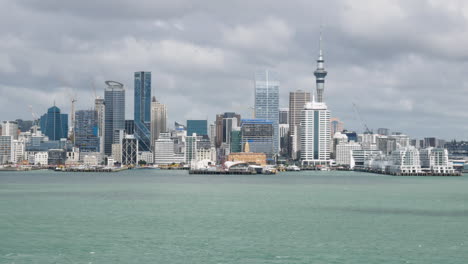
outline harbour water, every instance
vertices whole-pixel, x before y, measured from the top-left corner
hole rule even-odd
[[[287,172],[276,175],[190,175],[186,171],[130,170],[117,173],[75,173],[44,171],[0,173],[0,263],[182,263],[245,264],[279,263],[468,263],[468,176],[456,177],[400,177],[352,172]]]

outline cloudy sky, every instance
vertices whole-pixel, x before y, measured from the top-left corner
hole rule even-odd
[[[378,0],[374,1],[344,0],[315,1],[307,0],[282,1],[260,0],[253,1],[181,0],[164,1],[148,0],[86,0],[74,1],[52,0],[0,0],[0,119],[31,119],[30,105],[35,113],[42,114],[54,102],[66,112],[70,112],[70,97],[76,93],[78,100],[77,109],[91,109],[95,92],[102,97],[105,80],[116,80],[125,84],[127,91],[127,119],[133,119],[133,72],[143,70],[153,73],[153,92],[160,101],[167,104],[170,121],[192,119],[214,119],[215,114],[227,111],[240,112],[245,117],[251,117],[249,107],[253,105],[253,72],[258,69],[270,69],[278,72],[281,79],[281,106],[288,107],[288,92],[298,89],[311,90],[315,88],[314,72],[316,65],[320,25],[324,25],[324,51],[328,75],[326,80],[325,99],[333,115],[344,121],[346,128],[362,131],[362,126],[353,109],[352,102],[357,104],[363,120],[372,128],[385,127],[417,137],[432,136],[449,139],[468,139],[468,2],[461,0]]]

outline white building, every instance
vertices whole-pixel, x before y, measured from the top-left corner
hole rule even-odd
[[[351,166],[353,158],[352,159],[353,150],[360,150],[362,149],[361,144],[360,144],[356,142],[353,141],[349,142],[341,142],[337,145],[336,146],[336,164],[339,165],[344,165]]]
[[[46,151],[42,151],[34,153],[33,160],[33,162],[31,162],[35,165],[46,166],[48,165],[48,152]]]
[[[175,163],[178,164],[185,162],[185,158],[184,154],[175,154],[175,145],[174,141],[170,137],[170,133],[160,133],[159,137],[154,143],[154,164],[161,165],[166,165]]]
[[[78,165],[80,161],[80,153],[79,148],[77,148],[73,147],[71,151],[67,151],[66,156],[66,160],[65,164],[68,165]]]
[[[122,163],[122,144],[112,144],[112,158],[113,158],[115,162]]]
[[[430,148],[423,149],[419,151],[420,153],[421,165],[422,169],[435,173],[454,173],[453,163],[449,162],[448,155],[448,149],[430,147]]]
[[[376,134],[370,133],[365,133],[363,134],[359,134],[358,136],[358,140],[361,144],[362,145],[362,149],[369,150],[377,150],[377,137],[380,135]]]
[[[18,139],[18,123],[15,121],[3,121],[2,126],[2,136],[12,136],[14,141]]]
[[[25,161],[25,144],[23,141],[17,140],[13,140],[12,144],[11,153],[11,161],[16,164],[22,162],[24,159]]]
[[[154,162],[154,156],[152,152],[148,151],[139,151],[138,154],[138,159],[137,157],[138,162],[143,161],[147,162],[145,163],[148,164],[153,164]]]
[[[99,158],[98,154],[94,154],[86,153],[83,157],[83,164],[86,166],[98,166],[100,162],[99,163]]]
[[[391,159],[391,164],[389,167],[389,172],[396,173],[418,173],[422,172],[421,168],[419,152],[414,146],[408,146],[410,147],[401,148],[396,150],[392,152]]]
[[[382,151],[376,150],[363,149],[357,150],[352,150],[352,156],[351,161],[350,168],[358,167],[363,168],[365,165],[365,161],[369,159],[369,157],[375,156],[378,155],[382,155]]]
[[[329,165],[330,161],[330,145],[331,141],[330,128],[330,113],[325,103],[321,103],[313,101],[305,104],[302,114],[300,126],[301,128],[300,138],[301,148],[300,146],[301,154],[301,161],[303,165]]]

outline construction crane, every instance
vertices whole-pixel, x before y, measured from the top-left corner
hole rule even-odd
[[[360,122],[364,129],[365,133],[372,134],[372,132],[368,127],[367,125],[363,120],[360,113],[358,108],[356,104],[353,101],[352,106],[353,104],[353,108]]]
[[[34,112],[33,111],[33,106],[31,105],[29,105],[29,110],[33,118],[33,124],[34,134],[37,133],[37,128],[39,120],[39,119],[36,113]]]

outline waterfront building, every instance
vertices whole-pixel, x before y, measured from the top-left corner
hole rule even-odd
[[[170,133],[162,132],[157,140],[155,140],[154,147],[154,164],[160,165],[179,164],[185,162],[185,158],[183,153],[175,154],[175,144],[173,139],[171,139]]]
[[[301,128],[300,138],[301,148],[301,162],[303,166],[329,165],[330,161],[331,140],[330,131],[330,112],[324,102],[317,102],[313,101],[305,104],[300,124]]]
[[[288,124],[289,126],[289,108],[279,108],[279,124]]]
[[[325,77],[327,76],[327,72],[324,67],[324,61],[322,49],[322,35],[320,35],[319,50],[319,56],[317,60],[317,68],[314,72],[314,74],[316,78],[316,88],[317,102],[322,103],[320,102],[324,102],[324,95]]]
[[[418,149],[412,146],[407,146],[409,147],[400,148],[392,152],[391,159],[391,164],[389,167],[389,172],[394,173],[422,173],[421,167],[421,163]]]
[[[143,71],[139,72],[134,72],[134,118],[135,130],[134,134],[139,143],[139,147],[141,151],[150,151],[152,143],[151,142],[152,137],[151,136],[151,72],[146,72]]]
[[[21,163],[24,159],[25,161],[25,142],[21,140],[14,140],[12,141],[11,150],[11,159],[12,163],[16,164]]]
[[[98,166],[100,163],[100,158],[98,153],[86,153],[83,158],[83,165],[92,167],[93,166]]]
[[[336,164],[338,165],[342,165],[351,166],[352,162],[353,151],[356,150],[360,150],[362,149],[360,144],[352,141],[353,142],[340,142],[340,143],[336,145]]]
[[[153,164],[154,162],[154,156],[152,152],[148,151],[138,151],[138,155],[137,159],[139,164],[141,160],[142,161],[146,162],[146,164]]]
[[[208,127],[207,120],[187,120],[187,136],[192,136],[194,133],[200,136],[207,135],[208,135],[207,130],[207,125]]]
[[[380,150],[375,150],[365,149],[364,148],[360,149],[352,150],[352,155],[350,164],[350,168],[358,167],[359,168],[363,168],[365,165],[365,161],[372,157],[380,155],[384,155],[383,154]]]
[[[98,136],[99,132],[97,116],[97,112],[94,110],[80,110],[75,112],[75,124],[74,128],[75,132],[74,136],[75,138],[75,146],[79,148],[81,152],[100,152],[100,140]]]
[[[192,133],[190,136],[186,136],[185,141],[185,163],[188,164],[191,168],[193,164],[194,165],[197,160],[197,147],[199,139],[199,138],[196,133]]]
[[[344,123],[342,122],[337,118],[331,118],[330,121],[330,129],[332,138],[337,132],[343,132],[344,128]]]
[[[134,135],[125,135],[122,141],[122,165],[136,165],[138,162],[137,158],[138,156],[139,141],[136,139]]]
[[[29,160],[29,163],[38,166],[46,166],[50,165],[48,163],[49,158],[48,155],[48,151],[37,151],[39,152],[35,152],[32,156],[32,160]]]
[[[50,165],[58,166],[59,165],[64,165],[66,161],[66,151],[63,149],[50,149],[48,152],[48,160],[47,164]]]
[[[268,158],[271,162],[276,154],[274,143],[274,122],[269,120],[261,119],[241,119],[241,145],[244,146],[247,142],[250,147],[251,152],[258,153],[265,153]]]
[[[40,127],[42,132],[52,141],[57,140],[68,137],[68,114],[61,114],[60,108],[54,106],[49,108],[46,114],[42,115],[40,119]]]
[[[12,156],[11,158],[12,152],[12,150],[13,136],[0,136],[0,164],[4,164],[12,162]]]
[[[94,105],[97,117],[96,118],[98,130],[98,132],[97,136],[99,137],[100,145],[99,147],[100,153],[104,153],[104,146],[105,126],[105,103],[104,99],[97,97],[95,100],[95,105]]]
[[[74,146],[71,150],[67,150],[66,153],[66,159],[65,164],[68,165],[75,166],[79,165],[80,161],[80,156],[81,154],[79,149],[75,147]],[[75,121],[76,123],[76,118]]]
[[[215,144],[216,148],[220,148],[222,144],[222,143],[226,143],[228,147],[229,146],[231,133],[234,129],[240,126],[241,116],[238,114],[231,112],[227,112],[225,113],[216,115],[216,122],[215,120],[216,128],[216,137]]]
[[[420,150],[420,155],[421,165],[422,169],[435,173],[453,173],[455,172],[454,168],[453,163],[449,161],[448,150],[443,148],[436,148],[431,147]]]
[[[299,159],[300,143],[300,124],[301,120],[302,112],[306,103],[311,101],[311,93],[301,90],[297,90],[289,93],[289,121],[290,141],[290,145],[289,149],[290,149],[291,158],[295,159]]]
[[[116,143],[118,144],[112,144],[112,152],[111,156],[115,163],[116,162],[122,164],[122,144],[120,143]]]
[[[231,153],[227,156],[226,161],[235,162],[240,162],[258,165],[263,166],[267,165],[267,155],[264,153],[240,152],[242,153]]]
[[[280,83],[276,73],[268,70],[264,70],[255,72],[255,79],[254,83],[255,93],[255,118],[258,119],[268,120],[271,121],[273,129],[273,155],[279,154],[279,91]]]
[[[18,129],[19,131],[18,122],[16,121],[3,121],[2,125],[1,123],[2,131],[0,134],[2,136],[12,136],[14,141],[18,139]]]
[[[154,149],[154,143],[159,137],[160,133],[163,133],[168,132],[167,129],[167,110],[166,105],[161,103],[157,101],[155,97],[153,97],[151,105],[151,141],[153,148],[151,149]]]
[[[107,86],[105,90],[105,126],[104,155],[112,155],[112,144],[119,142],[114,142],[114,134],[115,130],[125,129],[125,90],[123,84],[113,81],[106,81]]]

